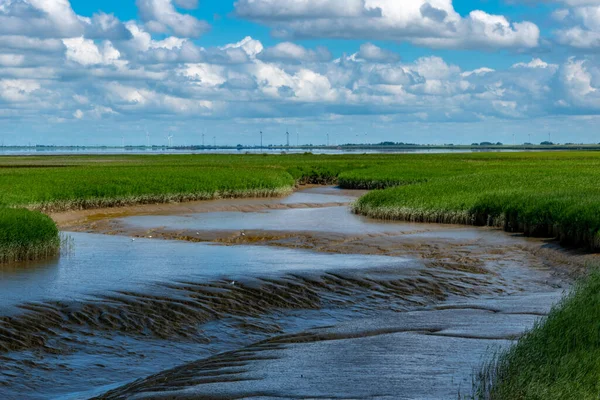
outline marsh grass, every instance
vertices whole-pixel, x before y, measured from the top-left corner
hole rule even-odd
[[[501,155],[469,156],[457,160],[450,157],[443,162],[433,157],[429,164],[420,160],[409,169],[407,176],[416,177],[415,166],[419,168],[418,173],[426,177],[422,182],[402,185],[374,191],[359,199],[353,206],[353,212],[381,219],[500,227],[507,231],[537,237],[558,238],[563,245],[585,247],[593,251],[600,251],[600,159],[597,154],[572,153],[551,155],[527,154],[505,156]],[[379,167],[380,176],[403,175],[403,171]],[[357,175],[365,175],[369,170],[361,170]]]
[[[4,264],[25,261],[37,260],[52,257],[58,255],[60,251],[61,241],[58,230],[54,222],[47,216],[40,213],[23,209],[14,209],[0,208],[0,264]]]
[[[475,376],[472,399],[502,400],[507,399],[543,399],[547,400],[560,399],[599,399],[600,392],[600,274],[595,272],[590,276],[578,284],[570,294],[554,307],[547,319],[539,321],[530,332],[524,335],[517,344],[505,351],[494,355]]]
[[[31,204],[27,206],[28,209],[46,212],[56,212],[76,210],[107,208],[147,204],[172,203],[179,203],[204,200],[211,200],[235,198],[245,198],[260,197],[264,198],[273,197],[281,197],[291,194],[294,190],[290,187],[284,187],[273,189],[251,189],[229,190],[218,190],[211,192],[183,193],[164,194],[119,196],[113,197],[98,197],[63,200],[54,200],[43,203]]]
[[[600,153],[584,152],[558,153],[514,153],[395,155],[349,155],[345,156],[299,155],[272,156],[256,155],[104,156],[38,157],[27,158],[9,157],[0,158],[0,205],[11,207],[19,206],[47,212],[153,203],[162,203],[237,197],[266,197],[287,195],[296,185],[305,183],[330,184],[337,182],[342,188],[375,190],[355,202],[354,212],[381,219],[494,226],[532,236],[558,238],[563,244],[586,247],[594,251],[600,251]]]

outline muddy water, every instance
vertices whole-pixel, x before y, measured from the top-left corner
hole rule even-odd
[[[0,398],[8,398],[222,398],[455,398],[459,392],[469,392],[472,370],[491,349],[507,345],[545,314],[569,284],[561,274],[577,265],[577,258],[549,248],[542,242],[525,240],[496,231],[461,227],[376,222],[354,216],[342,205],[351,201],[353,195],[329,188],[312,188],[285,199],[212,202],[143,213],[155,214],[115,219],[91,214],[71,228],[96,233],[72,233],[74,249],[59,259],[44,263],[12,266],[0,270]]]

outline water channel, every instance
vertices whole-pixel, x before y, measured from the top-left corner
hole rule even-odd
[[[72,243],[61,257],[45,262],[9,266],[0,268],[0,397],[4,399],[247,398],[346,398],[425,399],[455,398],[470,391],[473,371],[496,350],[511,343],[543,316],[570,286],[567,271],[575,260],[547,242],[511,235],[497,230],[460,226],[396,223],[371,220],[351,214],[349,204],[359,194],[325,187],[304,188],[285,199],[241,199],[71,213],[55,216]]]

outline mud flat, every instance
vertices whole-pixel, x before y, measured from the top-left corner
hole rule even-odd
[[[73,252],[51,262],[14,266],[0,270],[0,291],[4,296],[0,309],[0,398],[245,398],[454,398],[470,390],[471,374],[486,354],[510,343],[547,312],[569,286],[570,278],[591,256],[566,253],[550,243],[513,236],[491,229],[414,224],[382,223],[351,215],[347,206],[353,196],[328,188],[311,188],[285,199],[223,201],[88,213],[65,219],[62,225],[73,232]]]

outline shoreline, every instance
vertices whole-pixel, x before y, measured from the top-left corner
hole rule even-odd
[[[440,262],[451,262],[454,269],[476,272],[483,266],[479,259],[494,259],[502,252],[494,250],[476,251],[481,245],[480,240],[488,241],[496,246],[512,248],[520,252],[525,251],[544,260],[543,264],[551,266],[559,276],[578,277],[584,274],[588,264],[596,260],[595,254],[566,248],[551,240],[508,233],[500,228],[459,224],[407,223],[397,232],[337,232],[329,230],[305,230],[292,226],[277,230],[256,228],[248,229],[231,228],[215,229],[171,228],[160,225],[142,227],[128,224],[123,220],[129,217],[144,216],[184,217],[190,214],[206,214],[228,212],[255,214],[301,209],[320,209],[351,206],[349,202],[305,203],[283,203],[281,198],[243,198],[177,203],[170,203],[65,212],[50,215],[65,232],[79,232],[138,238],[146,238],[196,243],[209,243],[226,246],[264,246],[314,251],[320,253],[343,254],[380,255],[395,257],[411,256],[433,265]],[[333,189],[331,186],[309,185],[295,189],[297,194],[310,189],[321,190]],[[366,192],[338,189],[340,194],[359,196]],[[385,225],[390,222],[374,219],[373,222]],[[403,225],[403,221],[391,221],[399,226]]]
[[[299,193],[311,189],[330,189],[335,187],[330,185],[322,185],[308,184],[306,185],[298,185],[290,190],[290,192],[272,196],[255,196],[217,197],[209,199],[171,202],[140,203],[111,207],[106,207],[79,209],[51,212],[46,215],[53,219],[59,228],[80,231],[84,230],[92,224],[102,221],[133,216],[154,215],[174,215],[192,213],[203,213],[232,211],[251,212],[266,210],[297,208],[315,208],[350,205],[350,202],[308,203],[284,204],[278,201],[295,193]],[[368,192],[363,190],[339,189],[339,194],[357,199]]]

